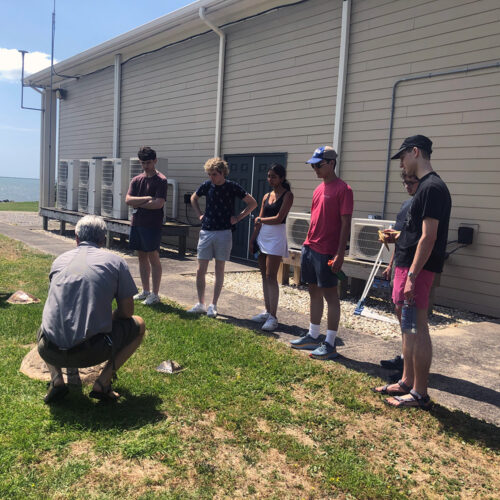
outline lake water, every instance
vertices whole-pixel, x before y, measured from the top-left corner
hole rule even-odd
[[[39,179],[7,177],[0,177],[0,200],[6,200],[19,202],[24,201],[39,201],[39,195],[40,183]]]

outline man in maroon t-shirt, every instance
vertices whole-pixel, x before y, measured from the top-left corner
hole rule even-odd
[[[340,302],[337,289],[337,273],[341,270],[350,229],[351,218],[353,209],[353,194],[351,188],[335,174],[335,170],[337,154],[334,149],[328,146],[323,146],[316,149],[312,158],[307,161],[315,171],[316,175],[323,182],[314,190],[311,211],[311,219],[307,237],[303,245],[301,259],[301,281],[308,284],[310,299],[310,326],[307,335],[291,342],[291,347],[298,349],[311,350],[310,357],[323,360],[337,358],[335,343],[340,317]],[[323,312],[324,300],[326,300],[328,309],[326,338],[320,337],[320,325]],[[333,265],[327,265],[332,259]]]
[[[134,208],[129,241],[130,248],[138,252],[140,274],[143,291],[134,296],[134,300],[143,300],[144,305],[151,305],[160,301],[158,294],[162,275],[162,269],[159,254],[161,238],[161,230],[163,223],[163,207],[166,199],[168,184],[166,177],[155,169],[157,161],[156,153],[152,148],[145,146],[140,148],[138,155],[144,173],[132,178],[126,197],[126,203]],[[150,291],[150,274],[152,278],[152,291]]]

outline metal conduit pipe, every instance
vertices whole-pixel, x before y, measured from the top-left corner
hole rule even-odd
[[[121,54],[115,54],[114,63],[114,96],[113,119],[113,158],[120,158],[120,129],[121,107]]]
[[[461,68],[441,71],[412,76],[407,76],[399,79],[393,84],[389,133],[387,150],[386,173],[385,180],[382,219],[386,219],[386,209],[388,193],[388,187],[390,167],[391,157],[391,148],[394,118],[396,94],[397,87],[400,83],[409,81],[429,78],[460,73],[464,73],[491,68],[500,67],[500,61],[479,66]]]
[[[224,79],[225,50],[226,44],[226,34],[221,30],[208,19],[206,17],[205,12],[205,8],[201,7],[199,10],[199,17],[220,37],[219,50],[218,80],[217,93],[216,117],[215,134],[214,156],[219,158],[221,150],[221,137],[223,97]]]

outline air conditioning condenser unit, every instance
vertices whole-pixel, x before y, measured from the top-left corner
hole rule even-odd
[[[81,159],[80,162],[79,185],[78,192],[78,210],[85,213],[97,215],[100,215],[101,210],[101,190],[102,168],[102,159]]]
[[[351,229],[349,255],[350,258],[369,261],[375,261],[380,250],[381,244],[378,233],[379,230],[388,229],[395,224],[395,221],[389,220],[381,220],[362,218],[353,218],[351,222]],[[382,261],[387,264],[390,260],[394,246],[390,245],[388,250],[384,247],[381,255]]]
[[[79,161],[70,159],[60,159],[58,166],[57,193],[57,204],[58,208],[74,211],[78,210],[78,193],[79,171]]]
[[[129,166],[123,164],[121,158],[107,158],[102,160],[101,195],[101,215],[118,219],[128,219],[128,207],[125,202],[125,197],[128,190],[129,182]]]

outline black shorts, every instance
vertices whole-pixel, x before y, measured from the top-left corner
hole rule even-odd
[[[81,368],[98,365],[103,362],[111,359],[113,350],[115,354],[119,352],[138,337],[140,333],[140,327],[133,318],[113,320],[112,331],[108,333],[103,333],[97,334],[84,342],[70,349],[63,350],[58,348],[55,344],[48,340],[40,327],[38,333],[38,351],[42,359],[49,364],[57,367],[72,368]]]
[[[160,247],[162,232],[161,228],[153,228],[138,226],[132,226],[130,231],[129,240],[129,249],[147,252],[158,251]]]
[[[313,250],[308,246],[303,246],[301,256],[301,282],[309,284],[314,284],[322,288],[332,288],[338,285],[337,284],[338,280],[336,276],[328,265],[328,261],[332,258],[332,255],[321,254]]]

